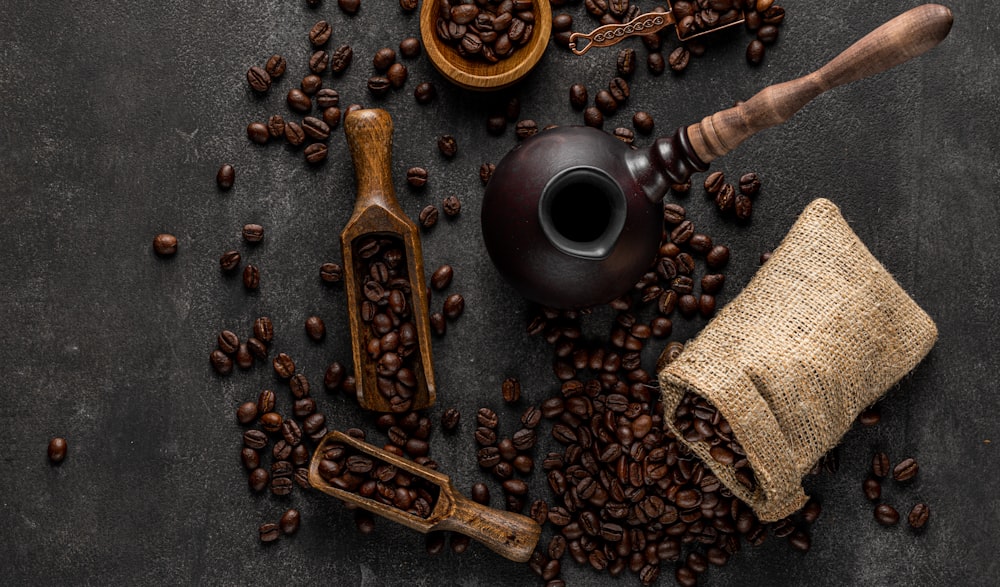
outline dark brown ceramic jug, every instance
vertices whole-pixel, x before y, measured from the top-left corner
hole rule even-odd
[[[946,6],[927,4],[907,11],[874,30],[817,71],[797,79],[765,88],[748,100],[676,131],[671,137],[659,139],[647,150],[634,150],[612,136],[590,127],[559,127],[534,135],[507,154],[499,163],[484,195],[481,220],[486,247],[499,272],[526,298],[554,308],[583,308],[607,302],[627,291],[649,267],[657,251],[662,229],[662,199],[670,183],[685,181],[692,172],[704,171],[714,159],[722,156],[759,131],[783,122],[823,91],[887,70],[936,46],[949,33],[953,16]]]

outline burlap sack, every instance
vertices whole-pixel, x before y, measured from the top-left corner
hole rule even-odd
[[[712,402],[729,422],[756,475],[757,483],[752,493],[735,480],[732,467],[718,463],[709,456],[707,443],[699,441],[686,443],[736,495],[753,507],[761,521],[779,520],[800,508],[807,500],[800,481],[820,457],[836,445],[862,410],[877,400],[926,355],[938,337],[934,323],[901,288],[858,238],[831,202],[821,199],[811,202],[771,257],[736,299],[726,306],[685,349],[659,372],[666,424],[684,441],[673,424],[673,414],[684,393],[690,390]]]

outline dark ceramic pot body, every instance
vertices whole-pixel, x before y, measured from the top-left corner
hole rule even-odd
[[[685,181],[691,173],[708,167],[691,154],[683,128],[669,138],[658,139],[647,151],[636,150],[604,132],[590,127],[560,127],[541,132],[520,144],[500,161],[487,187],[482,208],[483,237],[493,263],[508,282],[526,298],[552,308],[583,308],[607,302],[626,292],[648,268],[655,258],[662,230],[662,198],[670,183]]]

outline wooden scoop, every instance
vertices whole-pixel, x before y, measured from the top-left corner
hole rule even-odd
[[[357,180],[357,195],[353,214],[341,234],[341,240],[352,342],[354,369],[359,404],[366,409],[384,412],[402,412],[427,408],[434,403],[436,396],[431,353],[427,292],[421,246],[418,228],[404,213],[396,199],[391,174],[391,158],[393,123],[387,111],[371,109],[352,112],[345,117],[344,126]],[[410,358],[416,383],[410,402],[394,404],[378,390],[376,362],[367,353],[367,345],[375,335],[361,316],[362,303],[366,298],[363,291],[365,263],[357,248],[372,236],[399,239],[404,250],[407,273],[410,282],[409,307],[417,337],[417,349]]]
[[[504,557],[519,562],[529,561],[542,529],[533,519],[516,513],[498,510],[484,506],[460,494],[453,486],[448,476],[363,442],[338,431],[334,431],[325,436],[313,454],[309,470],[309,481],[314,488],[422,533],[434,531],[451,531],[458,532],[477,540]],[[439,491],[432,512],[424,518],[349,491],[334,487],[320,475],[319,468],[327,448],[337,443],[341,443],[378,460],[382,461],[438,487]]]

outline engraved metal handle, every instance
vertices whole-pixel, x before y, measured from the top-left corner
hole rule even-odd
[[[603,25],[588,33],[571,33],[568,47],[575,55],[582,55],[594,47],[607,47],[616,44],[622,40],[629,37],[655,33],[675,23],[675,19],[672,12],[652,12],[640,15],[627,23]],[[581,49],[577,47],[577,40],[590,41]]]

